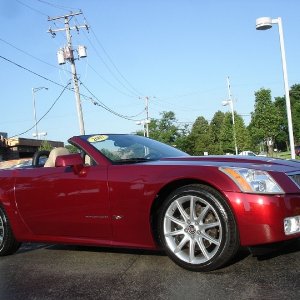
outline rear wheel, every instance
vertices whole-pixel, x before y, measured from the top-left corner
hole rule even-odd
[[[16,241],[10,226],[9,221],[3,209],[0,206],[0,256],[4,256],[7,255],[12,254],[18,250],[21,244],[22,243],[20,243]]]
[[[163,204],[159,214],[158,225],[159,238],[168,256],[177,264],[186,269],[194,271],[210,271],[219,268],[228,262],[236,252],[239,246],[239,240],[235,220],[229,206],[223,197],[216,191],[208,186],[197,184],[182,187],[174,191],[166,200]]]

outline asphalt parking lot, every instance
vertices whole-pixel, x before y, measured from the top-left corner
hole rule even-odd
[[[196,273],[184,270],[174,264],[168,257],[161,253],[142,251],[120,250],[100,248],[57,245],[46,245],[26,244],[14,255],[0,258],[0,300],[13,299],[300,299],[300,239],[292,243],[259,257],[254,256],[245,251],[241,251],[234,262],[225,268],[209,273]]]

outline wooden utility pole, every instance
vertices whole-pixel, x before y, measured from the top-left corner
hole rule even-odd
[[[80,134],[83,135],[85,134],[84,122],[81,103],[79,89],[78,80],[75,63],[73,46],[72,45],[72,39],[71,30],[75,30],[79,31],[80,27],[81,28],[89,29],[87,25],[83,25],[70,27],[70,19],[75,16],[82,14],[81,10],[80,12],[71,13],[66,15],[49,18],[48,17],[48,21],[52,21],[60,19],[64,19],[64,28],[56,29],[49,29],[48,31],[54,38],[57,32],[64,31],[66,32],[67,44],[64,48],[59,50],[63,52],[63,58],[70,62],[73,82],[77,111],[78,117],[80,130]],[[64,59],[60,64],[65,63]]]

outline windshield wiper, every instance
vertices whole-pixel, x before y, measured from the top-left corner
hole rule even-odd
[[[124,164],[139,163],[152,161],[157,159],[141,158],[128,158],[126,159],[121,159],[113,161],[114,163],[119,164]]]

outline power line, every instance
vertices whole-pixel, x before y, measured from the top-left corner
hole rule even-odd
[[[50,6],[56,8],[63,10],[70,9],[78,10],[78,8],[68,7],[55,4],[51,3],[47,1],[41,0],[36,0],[39,2]]]
[[[115,111],[111,109],[102,102],[86,87],[82,81],[79,82],[83,85],[83,87],[94,97],[92,98],[88,98],[93,104],[101,107],[113,114],[121,118],[132,121],[140,121],[132,118],[134,118],[142,114],[145,110],[143,108],[143,111],[133,116],[128,116],[118,113]]]
[[[15,135],[11,137],[8,138],[12,138],[25,134],[31,130],[38,124],[39,124],[40,121],[46,117],[46,116],[52,109],[57,102],[60,98],[66,89],[67,89],[68,85],[70,85],[70,81],[69,81],[66,86],[65,85],[63,89],[57,98],[46,112],[34,125],[25,131],[21,133]]]
[[[87,36],[88,35],[84,34],[86,38],[89,42],[91,46],[94,50],[99,59],[101,60],[103,64],[116,81],[121,85],[129,92],[135,97],[139,96],[141,94],[138,94],[134,91],[133,91],[126,86],[115,74],[109,66],[101,56],[98,51],[96,47],[95,47],[91,41]]]
[[[90,25],[90,28],[89,28],[93,35],[96,41],[99,45],[111,64],[117,72],[122,79],[126,82],[128,86],[125,86],[123,82],[118,78],[115,75],[111,69],[104,60],[99,53],[96,47],[92,44],[91,40],[87,37],[86,37],[90,43],[92,47],[105,66],[112,75],[122,86],[128,90],[129,90],[129,86],[131,90],[135,95],[140,96],[144,94],[142,93],[136,89],[120,71],[119,69],[113,61],[111,57],[105,49],[104,47],[96,35],[92,27]],[[83,15],[83,16],[86,22],[88,23],[88,22],[84,14]]]
[[[37,76],[54,84],[64,88],[64,86],[63,85],[52,80],[29,69],[0,55],[0,58],[20,68]],[[136,120],[132,120],[130,116],[126,116],[118,113],[111,109],[99,100],[83,83],[78,79],[80,82],[98,102],[99,103],[101,107],[115,115],[128,120],[133,121],[138,121]],[[90,99],[91,98],[81,93],[80,94],[80,95],[86,98]],[[70,88],[66,87],[67,90],[74,92],[74,90]]]
[[[90,68],[94,71],[97,76],[101,79],[108,85],[120,93],[128,97],[132,98],[136,98],[136,96],[130,95],[124,92],[118,88],[106,79],[101,75],[99,73],[93,66],[88,63],[87,64],[89,67]]]
[[[1,58],[6,61],[16,66],[41,78],[52,83],[61,87],[65,87],[63,85],[56,82],[48,78],[33,71],[15,62],[11,61],[11,60],[0,55],[0,59]]]
[[[131,92],[125,84],[118,78],[117,78],[111,69],[103,59],[98,52],[96,47],[95,47],[87,36],[86,37],[97,54],[105,66],[114,78],[126,89],[137,96],[141,96],[143,94],[137,90],[126,78],[120,71],[114,62],[97,37],[95,33],[91,27],[91,31],[97,42],[98,43],[110,62],[119,75],[127,84],[131,89]],[[58,8],[63,10],[68,9],[75,9],[75,8],[54,4],[44,0],[38,0],[36,1],[56,8]],[[19,0],[15,0],[15,1],[28,8],[44,16],[50,17],[48,15],[26,4]],[[84,20],[87,22],[86,18],[83,13]]]
[[[49,63],[41,59],[36,57],[29,53],[24,50],[21,49],[9,42],[5,40],[0,37],[0,41],[1,41],[6,44],[17,50],[22,53],[34,59],[47,65],[60,70],[62,71],[67,71],[63,69],[55,65]],[[68,71],[67,72],[71,73],[72,72]]]
[[[27,4],[26,4],[19,0],[15,0],[15,1],[24,6],[30,9],[31,10],[36,12],[44,16],[47,16],[48,18],[48,15],[35,8],[32,7]]]

